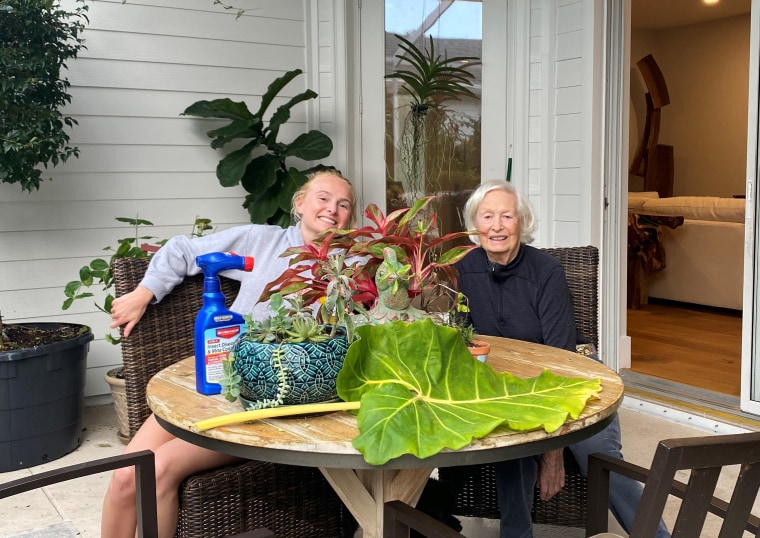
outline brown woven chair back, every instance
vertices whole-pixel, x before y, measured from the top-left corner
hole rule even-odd
[[[573,299],[574,313],[578,332],[596,346],[598,342],[598,248],[591,246],[551,248],[545,250],[557,258],[563,266]],[[493,464],[438,469],[440,480],[450,483],[457,493],[454,514],[472,517],[498,519],[500,515]],[[532,516],[534,523],[570,527],[584,527],[586,518],[587,482],[569,450],[565,450],[566,486],[549,501],[542,501],[536,488],[534,497]]]
[[[580,334],[598,347],[598,277],[599,255],[598,249],[593,246],[549,248],[543,250],[559,259],[565,271],[568,285],[572,294],[576,325]]]
[[[281,538],[315,538],[352,536],[357,524],[318,469],[254,461],[241,461],[241,463],[192,475],[183,482],[180,488],[180,513],[176,536],[189,538],[227,536],[265,527]],[[151,412],[146,402],[146,386],[151,377],[164,368],[194,354],[194,320],[202,304],[203,274],[188,278],[159,303],[150,305],[128,338],[123,338],[121,343],[127,399],[130,437],[134,435]],[[148,258],[122,258],[115,261],[113,271],[117,298],[133,290],[141,281],[149,263]],[[239,290],[239,282],[221,277],[222,289],[229,306]]]

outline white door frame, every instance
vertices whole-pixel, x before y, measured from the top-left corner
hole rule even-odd
[[[606,0],[603,5],[604,19],[604,67],[605,75],[604,108],[604,135],[602,139],[602,166],[604,177],[604,211],[601,253],[601,308],[600,317],[601,351],[605,364],[616,371],[630,366],[631,350],[630,338],[627,334],[627,238],[626,231],[628,178],[627,173],[628,149],[629,81],[630,63],[630,0]]]
[[[741,390],[741,410],[760,415],[760,375],[755,374],[760,370],[757,366],[758,330],[758,308],[760,304],[754,300],[760,270],[755,265],[755,253],[760,247],[758,243],[756,226],[758,163],[758,94],[760,87],[759,47],[760,41],[760,0],[753,0],[751,7],[750,60],[747,147],[747,169],[745,215],[744,284],[742,335]]]

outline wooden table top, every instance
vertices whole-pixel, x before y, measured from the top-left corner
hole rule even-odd
[[[377,467],[366,463],[361,455],[350,443],[358,433],[355,417],[347,412],[337,412],[316,416],[269,419],[213,429],[200,433],[192,431],[192,425],[201,420],[242,411],[241,403],[229,403],[221,395],[205,396],[195,392],[194,360],[190,357],[162,370],[149,383],[147,389],[148,404],[162,425],[174,435],[197,445],[251,459],[315,467],[364,469]],[[622,401],[624,386],[619,376],[607,367],[579,354],[546,346],[502,338],[478,336],[492,345],[487,363],[499,371],[507,371],[519,377],[535,377],[545,368],[558,375],[591,379],[600,378],[602,386],[599,399],[590,400],[578,420],[568,420],[558,431],[547,434],[543,429],[521,432],[501,428],[457,451],[445,450],[423,461],[409,454],[390,461],[381,467],[400,469],[424,466],[433,467],[484,463],[533,455],[564,446],[588,437],[608,424]]]

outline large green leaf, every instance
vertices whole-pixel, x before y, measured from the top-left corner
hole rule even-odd
[[[283,151],[283,155],[290,156],[309,161],[321,159],[328,156],[333,148],[332,140],[322,132],[315,130],[311,130],[296,137]]]
[[[337,382],[338,396],[347,401],[362,401],[357,420],[360,433],[353,441],[353,446],[362,453],[369,464],[379,465],[407,453],[422,458],[432,456],[444,448],[456,450],[469,444],[473,438],[483,437],[502,424],[517,431],[543,428],[548,432],[556,431],[569,417],[578,418],[589,398],[596,397],[601,389],[601,381],[556,376],[547,370],[536,378],[522,379],[507,373],[497,373],[490,365],[475,361],[456,330],[427,320],[413,323],[400,322],[363,326],[357,329],[358,340],[351,345]]]
[[[257,140],[263,137],[263,124],[260,118],[252,118],[249,120],[234,120],[227,125],[207,132],[207,136],[213,139],[211,145],[212,148],[217,149],[221,148],[229,142],[238,138],[253,138]]]
[[[290,110],[298,103],[316,98],[318,94],[312,90],[308,89],[306,91],[299,94],[290,99],[287,103],[279,107],[270,119],[269,128],[273,135],[274,139],[276,139],[280,126],[289,120],[291,115]]]
[[[223,98],[209,101],[205,100],[198,101],[187,107],[181,115],[189,115],[201,117],[249,121],[254,115],[249,111],[245,102],[235,102],[228,98]]]
[[[272,217],[277,215],[280,211],[276,198],[269,196],[259,196],[252,194],[248,194],[244,200],[243,207],[247,209],[251,218],[251,222],[263,224],[270,223]]]
[[[267,90],[263,96],[258,111],[254,114],[262,119],[268,107],[274,99],[284,87],[296,77],[302,73],[302,69],[295,69],[285,73],[276,79],[269,85]]]
[[[239,184],[244,175],[249,164],[253,159],[252,151],[256,148],[257,144],[255,140],[248,143],[241,148],[232,152],[219,161],[216,171],[217,177],[222,186],[229,187]]]
[[[267,190],[278,182],[277,173],[280,166],[280,160],[275,156],[268,153],[253,158],[247,166],[241,182],[246,191],[254,198],[267,196]]]
[[[302,172],[291,166],[286,173],[280,172],[281,185],[281,189],[276,195],[280,209],[288,213],[291,211],[292,201],[295,192],[305,184],[307,180],[307,176]]]

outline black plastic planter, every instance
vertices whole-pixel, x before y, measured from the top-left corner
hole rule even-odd
[[[76,449],[81,442],[83,426],[82,422],[87,351],[94,336],[88,327],[86,332],[70,340],[17,351],[0,352],[0,473],[37,465],[54,460]],[[64,326],[84,326],[72,324],[50,323],[28,323],[29,327],[54,328]]]

